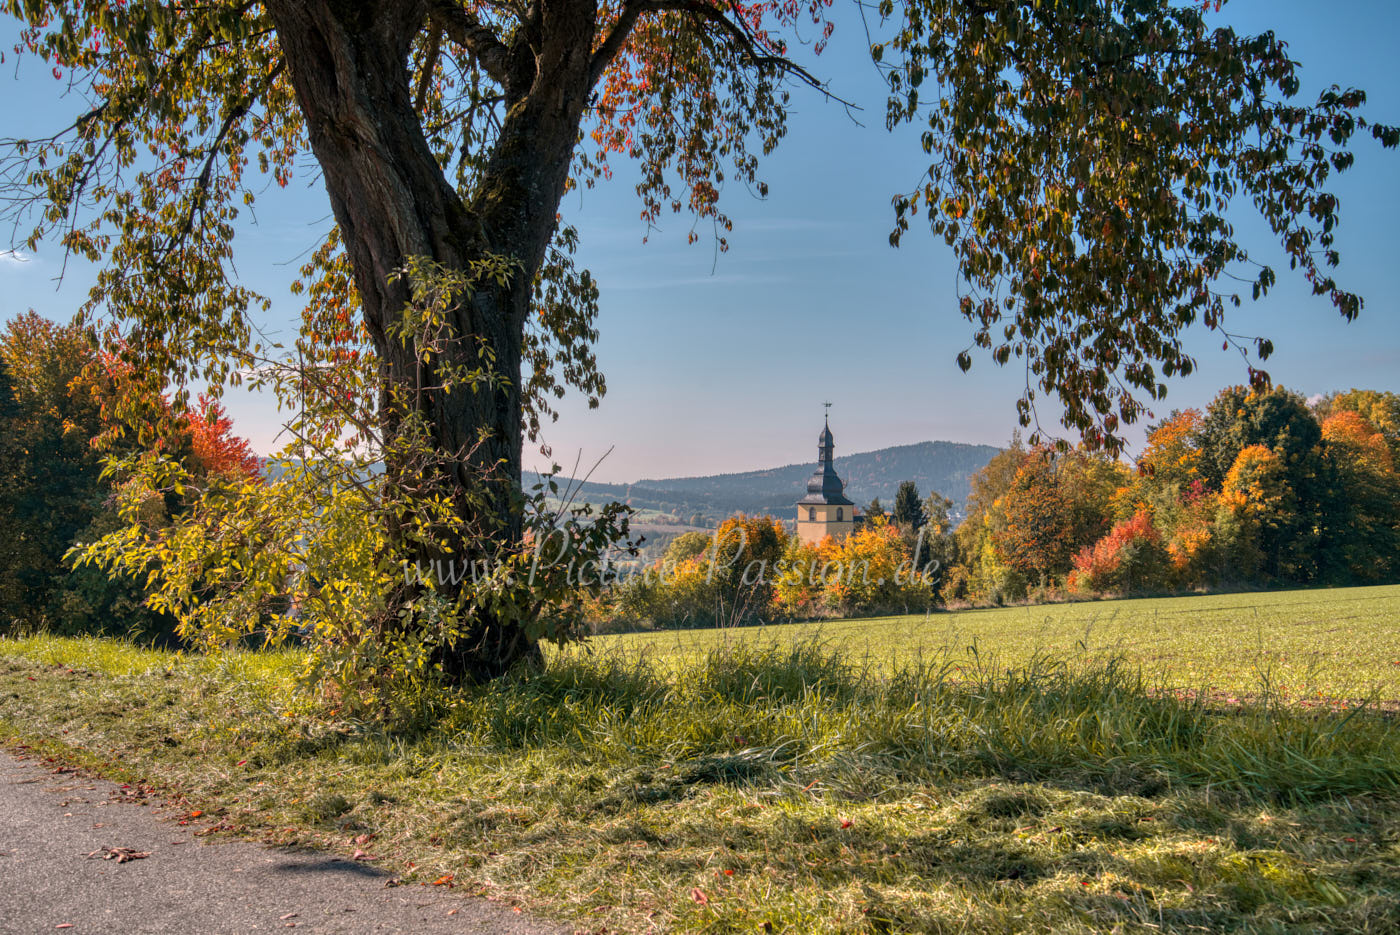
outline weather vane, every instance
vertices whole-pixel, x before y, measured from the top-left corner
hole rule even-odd
[[[825,411],[825,415],[829,418],[829,411],[833,403],[827,401],[823,403]]]

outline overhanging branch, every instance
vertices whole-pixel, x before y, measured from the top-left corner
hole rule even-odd
[[[508,82],[510,51],[493,28],[481,22],[475,14],[450,0],[431,0],[429,6],[430,16],[451,40],[468,50],[486,74],[504,87]]]

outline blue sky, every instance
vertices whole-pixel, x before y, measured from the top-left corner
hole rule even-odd
[[[717,256],[703,226],[699,244],[686,245],[691,219],[676,215],[645,243],[638,203],[624,170],[612,183],[566,197],[562,212],[582,234],[581,259],[600,279],[602,294],[598,355],[610,387],[599,411],[567,398],[546,434],[557,461],[590,463],[613,448],[593,478],[611,481],[752,469],[810,459],[825,400],[830,400],[838,454],[934,439],[999,444],[1015,429],[1014,405],[1025,377],[1015,361],[1003,369],[978,356],[970,373],[960,373],[953,358],[969,342],[970,326],[957,314],[955,269],[949,249],[922,231],[911,231],[898,251],[888,246],[891,195],[917,184],[922,166],[915,136],[884,131],[882,83],[865,55],[865,36],[845,0],[837,0],[837,32],[815,67],[841,95],[864,106],[855,123],[842,106],[796,88],[787,139],[765,165],[771,193],[765,202],[734,186],[720,200],[735,222],[730,252]],[[1400,391],[1400,322],[1395,253],[1400,239],[1400,155],[1361,140],[1356,165],[1333,186],[1342,201],[1340,281],[1367,299],[1361,319],[1349,325],[1291,276],[1263,226],[1241,211],[1236,223],[1255,256],[1280,268],[1280,285],[1268,298],[1232,313],[1231,331],[1272,336],[1277,351],[1266,366],[1277,381],[1308,395],[1356,386]],[[1400,27],[1400,4],[1356,1],[1236,0],[1215,17],[1243,31],[1275,30],[1303,64],[1306,97],[1335,82],[1368,91],[1367,119],[1400,124],[1400,71],[1392,52]],[[297,307],[286,283],[328,221],[328,206],[307,172],[286,194],[264,196],[237,246],[237,267],[244,280],[274,300],[266,328],[285,333]],[[0,313],[6,317],[29,308],[64,319],[78,306],[91,273],[79,266],[56,288],[60,256],[42,248],[37,256],[0,255]],[[61,99],[48,70],[7,58],[0,107],[0,137],[54,130],[78,105]],[[1172,382],[1165,409],[1205,405],[1221,386],[1244,379],[1244,363],[1201,329],[1191,339],[1201,367],[1192,377]],[[229,405],[239,429],[264,451],[272,446],[278,423],[270,400],[234,394]],[[545,466],[547,460],[527,449],[527,466]],[[7,23],[0,48],[10,48],[14,31]]]

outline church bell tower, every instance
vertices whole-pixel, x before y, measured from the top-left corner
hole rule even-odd
[[[829,427],[829,417],[818,439],[818,466],[808,483],[806,495],[797,502],[797,534],[803,543],[816,545],[829,535],[839,540],[850,534],[855,526],[855,510],[853,502],[844,496],[844,486],[833,465],[834,439]]]

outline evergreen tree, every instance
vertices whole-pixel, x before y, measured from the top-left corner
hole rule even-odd
[[[916,533],[926,522],[918,490],[914,481],[906,480],[899,485],[895,500],[891,519],[901,531],[907,534]]]

